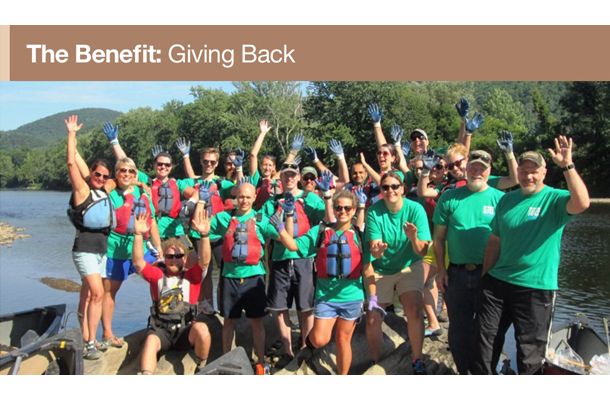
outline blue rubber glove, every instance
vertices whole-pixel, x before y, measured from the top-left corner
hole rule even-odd
[[[497,143],[500,149],[505,153],[512,153],[513,151],[513,137],[511,132],[505,130],[501,130],[503,131],[500,131],[499,138],[497,139]]]
[[[211,183],[210,181],[205,181],[200,184],[199,189],[199,200],[204,202],[209,203],[209,202],[211,198],[211,193],[210,189]]]
[[[300,151],[303,146],[304,142],[304,135],[301,133],[295,135],[291,144],[291,150],[293,150],[297,152]]]
[[[147,212],[144,200],[135,200],[133,206],[133,212],[135,217],[137,218],[141,216],[141,215],[145,215]]]
[[[109,122],[105,122],[103,128],[104,133],[108,139],[110,143],[110,144],[114,145],[119,143],[118,141],[118,137],[119,125],[114,126]]]
[[[282,204],[282,209],[286,216],[292,216],[294,215],[295,207],[295,199],[291,192],[286,192],[284,196],[284,201]]]
[[[403,154],[405,158],[406,159],[407,159],[410,152],[410,145],[408,142],[404,142],[406,143],[403,143],[401,149]]]
[[[476,111],[472,119],[467,119],[466,117],[466,129],[468,133],[472,133],[476,130],[481,127],[484,121],[484,116],[481,114],[477,112]]]
[[[154,145],[151,151],[153,158],[153,159],[157,159],[156,158],[160,153],[164,152],[164,150],[162,146],[160,145]]]
[[[458,113],[462,118],[466,118],[468,114],[470,105],[466,98],[462,97],[459,102],[455,104],[455,107]]]
[[[239,186],[245,183],[252,183],[251,178],[250,176],[244,176],[240,178],[238,182],[238,186]]]
[[[358,200],[358,207],[363,209],[366,205],[367,200],[367,196],[363,188],[362,187],[358,187],[354,192]]]
[[[439,158],[437,157],[433,151],[428,151],[427,153],[423,155],[422,161],[423,161],[424,170],[431,171],[438,163]]]
[[[294,158],[293,163],[294,163],[298,165],[300,165],[302,161],[301,157],[299,156],[301,155],[298,155]]]
[[[176,145],[181,153],[182,153],[183,157],[189,157],[190,150],[191,146],[191,141],[187,142],[185,138],[181,137],[177,139],[176,144]]]
[[[304,148],[305,155],[306,154],[314,163],[318,161],[319,161],[316,150],[312,147],[308,146]]]
[[[329,148],[334,154],[338,159],[344,159],[344,153],[343,149],[342,144],[339,140],[333,139],[331,139],[329,143]]]
[[[379,109],[379,106],[375,103],[373,103],[368,106],[368,112],[374,124],[375,123],[380,123],[381,120],[383,116],[383,112]]]
[[[331,192],[330,193],[331,184],[333,177],[332,173],[328,170],[324,170],[321,174],[320,178],[316,182],[316,187],[323,192],[324,196],[329,196]]]
[[[394,141],[394,145],[400,147],[401,145],[401,140],[404,134],[404,130],[398,125],[393,125],[390,134]]]
[[[278,233],[281,233],[284,229],[285,231],[285,225],[283,221],[283,216],[279,213],[274,213],[269,219],[269,221],[276,229]]]
[[[244,159],[245,155],[244,151],[239,148],[234,152],[236,153],[233,159],[232,160],[233,165],[235,166],[237,170],[241,169],[243,166]]]
[[[385,310],[378,305],[378,297],[375,295],[371,295],[368,300],[368,311],[376,311],[380,313],[382,317],[385,317],[387,313],[386,312]]]

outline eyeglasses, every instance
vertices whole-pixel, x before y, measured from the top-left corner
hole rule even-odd
[[[334,210],[337,212],[339,212],[346,211],[344,212],[348,213],[354,208],[351,206],[335,206]]]
[[[218,161],[217,160],[213,160],[203,159],[202,161],[201,159],[201,164],[203,164],[216,165]]]
[[[120,168],[119,171],[120,173],[124,173],[135,174],[137,170],[129,168]]]
[[[425,140],[425,136],[423,134],[419,133],[412,133],[410,137],[411,141],[413,141],[417,139],[421,140]]]
[[[386,157],[393,155],[389,152],[385,151],[378,151],[377,154],[378,156],[382,156],[382,155]]]
[[[302,179],[304,181],[315,181],[316,179],[315,177],[311,175],[306,175],[308,176],[303,176]]]
[[[96,171],[93,172],[93,173],[95,177],[99,178],[101,177],[105,180],[111,179],[110,178],[110,176],[108,175],[103,174]]]
[[[460,168],[462,163],[464,160],[464,158],[461,159],[454,162],[450,163],[447,164],[447,169],[449,170],[453,170],[455,166],[456,167]]]
[[[282,169],[293,169],[298,170],[299,166],[298,164],[290,163],[286,163],[282,164]]]
[[[165,257],[167,259],[180,259],[185,256],[181,253],[176,253],[174,254],[166,254]]]
[[[156,165],[158,167],[164,167],[169,168],[173,165],[170,163],[157,162]]]
[[[384,184],[386,185],[381,185],[382,190],[384,191],[388,191],[391,189],[394,191],[396,191],[403,186],[399,184]]]
[[[470,159],[473,160],[481,160],[486,163],[488,164],[491,162],[491,158],[484,154],[476,153],[470,155]]]

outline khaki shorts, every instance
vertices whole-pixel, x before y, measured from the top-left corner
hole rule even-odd
[[[374,277],[375,275],[376,290],[379,304],[391,304],[393,301],[395,292],[399,296],[407,292],[423,292],[424,282],[423,280],[424,274],[421,260],[414,263],[397,273],[390,275],[381,275],[375,272]]]

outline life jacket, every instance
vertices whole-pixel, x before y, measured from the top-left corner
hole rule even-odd
[[[441,189],[441,194],[448,190],[459,188],[464,186],[467,184],[467,180],[465,179],[461,179],[457,181],[454,181],[448,184]]]
[[[355,236],[357,233],[352,229],[345,231],[342,235],[338,236],[336,231],[329,227],[323,228],[320,224],[320,233],[317,245],[318,249],[316,259],[316,273],[319,278],[327,278],[334,277],[352,279],[359,279],[362,269],[362,251],[360,246],[356,243]]]
[[[156,324],[166,328],[176,329],[181,326],[185,326],[194,319],[195,309],[197,307],[184,300],[183,285],[184,272],[183,271],[177,284],[173,287],[168,287],[167,276],[164,274],[161,288],[159,288],[159,299],[152,304],[151,311],[151,315],[155,320]]]
[[[156,212],[157,216],[167,215],[173,218],[177,218],[179,215],[181,207],[180,194],[176,180],[172,178],[168,180],[164,183],[155,178],[152,185],[152,199]]]
[[[259,210],[268,199],[272,196],[276,196],[282,193],[282,185],[280,180],[277,180],[273,183],[271,178],[261,178],[256,189],[256,198],[253,207],[255,210]]]
[[[210,188],[210,195],[211,193],[210,202],[206,205],[206,209],[209,217],[213,216],[220,212],[224,211],[225,207],[224,203],[221,197],[219,192],[220,184],[220,179],[216,179],[211,181]],[[200,185],[202,181],[201,178],[194,188],[195,190],[199,190]]]
[[[151,212],[148,197],[142,192],[137,199],[133,192],[128,194],[123,194],[124,202],[122,206],[116,209],[116,215],[117,223],[114,232],[125,235],[134,233],[134,224],[136,215],[142,212],[146,212],[148,215],[147,223],[150,224],[152,220]],[[149,236],[148,235],[145,235],[145,239]]]
[[[293,219],[294,223],[294,228],[293,237],[297,238],[305,234],[311,227],[309,219],[305,212],[304,205],[304,201],[303,197],[302,197],[295,200],[295,211]],[[285,199],[276,197],[277,211],[282,213],[282,205]],[[285,222],[285,215],[284,220]]]
[[[222,256],[224,262],[229,262],[250,265],[258,265],[261,259],[263,246],[257,235],[256,228],[256,222],[261,222],[262,214],[258,214],[244,222],[240,223],[236,217],[232,216],[222,243]]]
[[[383,198],[383,195],[382,195],[380,186],[378,185],[374,182],[372,182],[370,186],[369,195],[367,196],[369,196],[368,200],[370,201],[370,205],[372,205]]]
[[[97,232],[108,234],[116,225],[116,217],[114,208],[107,193],[103,190],[91,189],[89,195],[83,204],[75,208],[72,205],[72,197],[70,200],[70,206],[67,210],[67,215],[74,226],[80,231]]]

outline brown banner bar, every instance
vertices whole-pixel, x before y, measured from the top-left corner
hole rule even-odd
[[[610,26],[10,26],[10,80],[126,80],[130,81],[147,80],[610,80]]]

